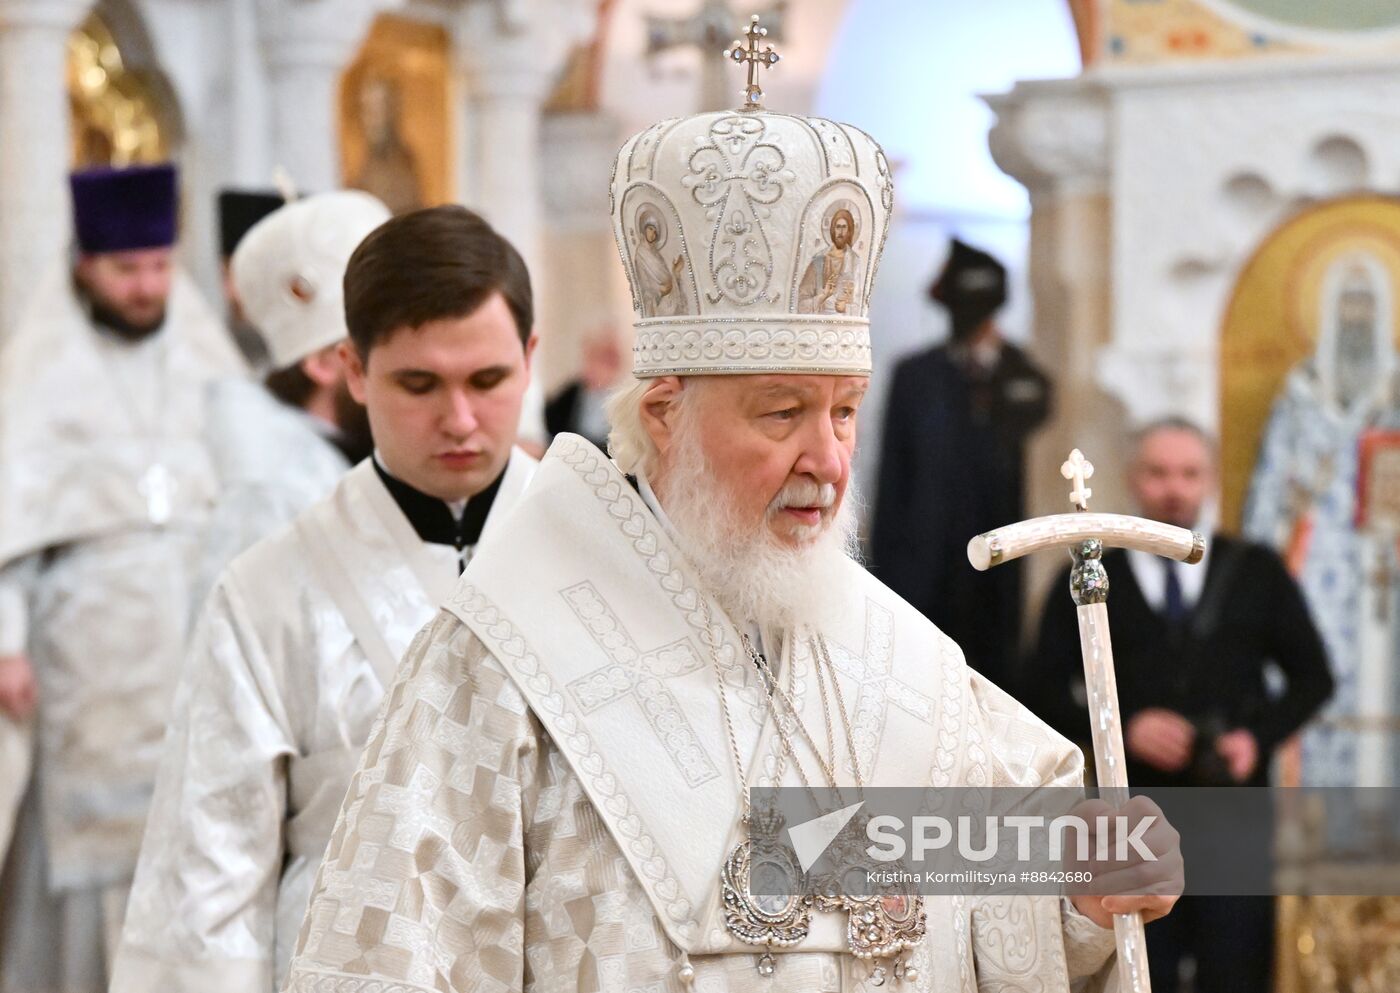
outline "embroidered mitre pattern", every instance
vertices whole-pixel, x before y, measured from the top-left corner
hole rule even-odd
[[[633,372],[641,378],[673,374],[796,372],[864,375],[870,373],[869,301],[893,206],[893,183],[885,154],[870,136],[848,125],[751,109],[698,115],[661,122],[634,136],[623,146],[614,168],[611,202],[615,234],[637,314]]]

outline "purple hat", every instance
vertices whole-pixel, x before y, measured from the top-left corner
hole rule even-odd
[[[130,250],[172,246],[176,240],[177,208],[176,169],[171,163],[121,168],[100,168],[73,173],[70,177],[76,234],[79,247],[84,254],[98,254]]]

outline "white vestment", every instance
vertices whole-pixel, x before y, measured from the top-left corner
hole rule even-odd
[[[0,964],[10,989],[49,988],[59,980],[47,970],[63,959],[65,990],[102,986],[100,933],[112,930],[122,902],[100,894],[125,887],[133,870],[187,632],[188,602],[195,556],[215,493],[215,480],[202,435],[205,385],[244,368],[221,322],[182,273],[175,276],[163,329],[140,342],[125,342],[93,326],[64,269],[36,289],[33,303],[0,356],[0,626],[0,651],[27,651],[39,682],[37,792],[42,816],[23,817],[15,839],[0,935]],[[85,902],[82,914],[65,903]]]
[[[112,993],[269,993],[285,972],[315,873],[359,755],[403,651],[452,590],[459,568],[456,548],[422,542],[367,459],[345,476],[332,493],[278,533],[235,559],[216,585],[199,623],[177,702],[112,983]],[[500,539],[501,523],[533,474],[534,461],[518,450],[511,457],[483,530],[479,549]]]
[[[500,990],[685,990],[680,967],[692,965],[696,990],[785,993],[863,989],[871,968],[846,952],[845,915],[814,914],[812,933],[797,947],[779,950],[773,977],[757,974],[757,949],[731,938],[723,923],[719,875],[724,859],[741,837],[739,788],[720,709],[716,666],[723,670],[750,785],[771,785],[782,749],[756,674],[727,618],[698,589],[680,554],[636,491],[601,452],[574,435],[557,439],[506,527],[514,540],[487,550],[470,564],[443,612],[410,647],[352,784],[320,872],[286,988],[294,993],[489,993]],[[831,580],[849,591],[849,609],[822,626],[843,686],[864,781],[874,785],[1079,784],[1081,753],[965,665],[957,646],[854,563]],[[1110,976],[1114,937],[1055,898],[968,899],[927,898],[928,935],[911,956],[920,976],[908,990],[1065,990],[1074,979],[1099,984]],[[779,668],[809,728],[823,723],[806,639],[785,639]],[[789,762],[783,785],[797,785]]]
[[[218,481],[218,499],[211,513],[207,537],[200,558],[192,604],[191,621],[199,615],[209,590],[232,559],[257,541],[272,534],[312,504],[328,495],[351,465],[329,438],[332,428],[306,412],[283,403],[262,386],[244,379],[228,379],[209,385],[206,436]]]

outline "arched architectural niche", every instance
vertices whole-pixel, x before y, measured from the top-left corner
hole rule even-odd
[[[141,16],[128,0],[102,0],[69,40],[68,86],[72,119],[73,165],[77,167],[154,162],[173,157],[183,143],[184,132],[181,111],[173,88],[159,64]]]
[[[1400,287],[1400,199],[1373,194],[1330,200],[1298,210],[1263,239],[1240,270],[1224,313],[1219,342],[1221,450],[1221,525],[1237,531],[1263,432],[1275,399],[1290,370],[1313,354],[1327,301],[1320,296],[1323,279],[1332,263],[1346,255],[1360,252],[1378,260],[1390,276],[1392,286]],[[1400,294],[1392,294],[1391,325],[1400,349]]]

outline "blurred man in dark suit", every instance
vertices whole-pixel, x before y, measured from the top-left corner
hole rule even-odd
[[[1022,591],[1019,562],[985,573],[974,572],[966,560],[965,543],[974,535],[1023,518],[1025,443],[1049,415],[1052,385],[1022,350],[1002,339],[994,317],[1007,300],[1006,270],[995,258],[955,239],[945,268],[930,289],[930,296],[948,310],[951,340],[903,360],[896,368],[885,419],[871,543],[872,571],[962,646],[969,663],[1000,685],[1009,685],[1019,650]]]
[[[1267,785],[1270,754],[1320,708],[1333,689],[1325,650],[1298,587],[1276,554],[1268,548],[1217,533],[1210,535],[1205,560],[1194,567],[1141,552],[1112,549],[1102,556],[1112,587],[1111,631],[1130,782],[1135,786]],[[1153,988],[1160,993],[1177,993],[1181,959],[1196,959],[1195,993],[1266,993],[1272,986],[1273,898],[1187,896],[1168,919],[1150,925],[1147,932]],[[1202,531],[1202,509],[1216,485],[1215,444],[1199,427],[1178,418],[1150,424],[1137,435],[1128,483],[1143,517]],[[1087,743],[1090,734],[1075,608],[1067,595],[1068,569],[1048,595],[1035,654],[1026,666],[1021,698],[1046,721],[1073,740]],[[1282,675],[1284,685],[1270,687],[1269,668]],[[1190,865],[1189,837],[1182,848]]]

